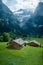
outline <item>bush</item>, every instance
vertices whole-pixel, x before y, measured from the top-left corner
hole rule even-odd
[[[3,36],[0,36],[0,42],[3,42]]]
[[[10,37],[10,34],[5,32],[3,34],[3,41],[5,42],[9,41]]]

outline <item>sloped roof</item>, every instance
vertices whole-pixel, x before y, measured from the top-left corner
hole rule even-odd
[[[31,42],[30,40],[30,44],[32,42],[35,44],[41,45],[40,44],[40,43],[35,40],[32,40]]]
[[[21,45],[22,45],[26,42],[21,38],[13,40],[15,42]]]

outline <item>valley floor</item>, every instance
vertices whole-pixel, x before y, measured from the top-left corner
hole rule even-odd
[[[10,49],[6,48],[7,46],[7,42],[0,42],[0,65],[43,65],[43,48],[38,47],[34,47],[26,46],[27,47],[23,46],[25,47],[20,50]],[[42,44],[43,47],[43,39],[35,39],[38,41]]]

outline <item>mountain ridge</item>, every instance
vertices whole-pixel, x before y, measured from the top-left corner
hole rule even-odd
[[[41,2],[40,2],[37,7],[35,11],[31,17],[30,16],[30,20],[29,18],[28,20],[24,26],[22,28],[24,29],[26,33],[30,35],[34,35],[43,36],[43,31],[42,33],[43,29],[43,15],[41,15],[41,12],[43,14],[43,9],[42,11],[43,3]],[[28,31],[27,32],[27,30],[28,30]]]
[[[20,28],[18,19],[16,17],[9,9],[4,3],[3,4],[1,0],[0,1],[0,33],[6,32],[10,32],[16,30],[17,31],[16,34],[22,34],[23,33],[21,28]]]

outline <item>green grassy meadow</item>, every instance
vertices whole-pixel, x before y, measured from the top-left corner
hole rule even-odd
[[[43,48],[37,47],[26,46],[25,48],[25,46],[20,50],[10,49],[6,48],[7,44],[6,46],[7,42],[0,42],[0,65],[43,65]],[[35,39],[40,42],[43,47],[43,39],[41,38],[32,38],[31,40]]]

